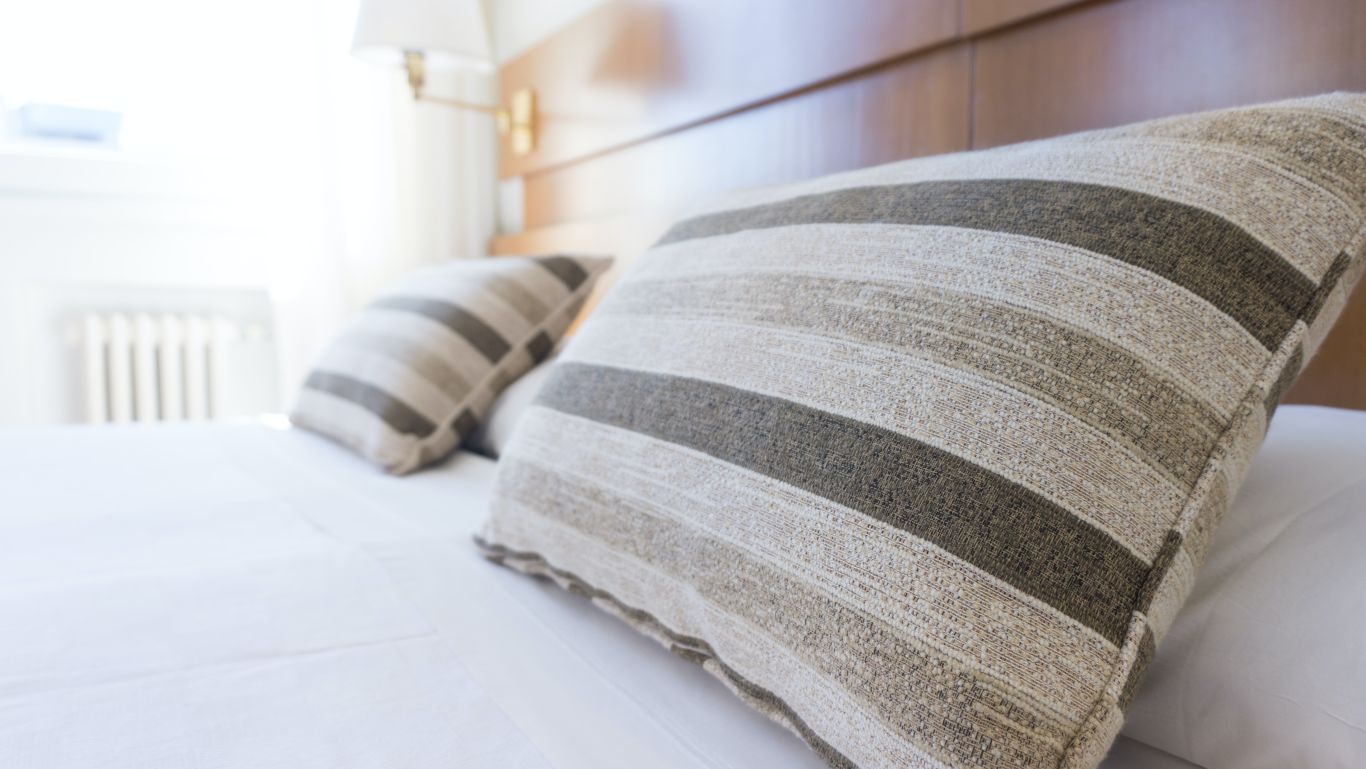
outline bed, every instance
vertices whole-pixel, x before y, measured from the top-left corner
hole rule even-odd
[[[798,738],[742,703],[714,678],[571,593],[498,567],[480,556],[470,537],[484,518],[496,463],[470,450],[408,477],[390,477],[338,445],[280,422],[227,425],[24,429],[0,434],[0,767],[290,767],[466,767],[507,769],[604,767],[811,768],[826,765]],[[500,68],[502,89],[538,88],[543,142],[526,157],[505,151],[499,166],[525,209],[521,227],[493,240],[494,253],[610,253],[623,265],[654,239],[685,200],[720,190],[801,178],[917,155],[971,149],[1187,111],[1366,85],[1358,42],[1366,17],[1344,0],[1172,0],[1061,0],[1008,4],[867,0],[860,15],[835,2],[795,15],[781,2],[753,3],[744,35],[735,35],[734,3],[668,0],[654,3],[606,3]],[[1314,663],[1326,657],[1317,636],[1361,639],[1366,597],[1317,596],[1315,571],[1294,582],[1270,578],[1303,564],[1308,541],[1332,556],[1366,545],[1366,411],[1283,405],[1182,615],[1132,706],[1129,725],[1104,766],[1108,769],[1201,767],[1150,745],[1164,741],[1194,756],[1223,754],[1248,726],[1228,704],[1249,692],[1194,684],[1197,665],[1273,660],[1278,679],[1245,678],[1264,698],[1292,703],[1309,691],[1329,694],[1333,707],[1286,709],[1286,723],[1347,753],[1362,742],[1366,697],[1347,687],[1365,671],[1356,641],[1332,659],[1353,674],[1328,681]],[[1288,401],[1366,409],[1365,298],[1358,292]],[[1212,618],[1232,616],[1259,629],[1240,649],[1221,647],[1205,630]],[[1341,580],[1366,580],[1366,567],[1340,557],[1330,566]],[[1312,620],[1301,634],[1281,629],[1289,606]],[[662,47],[668,67],[642,54],[641,39]],[[1267,755],[1260,767],[1296,766],[1296,755]],[[754,61],[745,79],[714,62]],[[752,55],[767,50],[802,50],[802,58]],[[884,23],[902,13],[916,14],[915,24]],[[1303,39],[1325,41],[1306,54]]]
[[[715,679],[572,594],[495,566],[479,556],[469,537],[482,517],[495,462],[465,450],[434,469],[405,478],[384,475],[340,447],[298,429],[253,422],[218,426],[25,429],[0,434],[0,488],[6,489],[0,521],[0,610],[7,632],[0,634],[0,766],[29,767],[473,767],[819,767],[823,763],[801,740],[743,705]],[[1296,480],[1320,490],[1294,516],[1298,527],[1359,515],[1366,481],[1366,413],[1293,406],[1280,410],[1263,453],[1221,539],[1247,537],[1238,520],[1256,521],[1258,506],[1296,499]],[[1107,769],[1173,769],[1192,765],[1126,737],[1107,760]],[[1210,598],[1197,588],[1191,612],[1206,612]],[[1259,546],[1274,557],[1281,538]],[[1324,445],[1337,457],[1325,470]],[[1247,600],[1235,587],[1226,600]]]

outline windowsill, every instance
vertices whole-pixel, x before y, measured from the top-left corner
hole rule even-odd
[[[101,144],[72,141],[32,139],[0,139],[0,156],[79,158],[128,158],[135,157],[116,147]]]
[[[0,197],[95,197],[175,199],[180,200],[211,200],[219,197],[209,182],[208,165],[203,162],[150,154],[130,152],[103,145],[56,141],[7,141],[0,141]]]

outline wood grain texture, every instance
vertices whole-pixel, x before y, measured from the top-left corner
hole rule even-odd
[[[503,68],[503,87],[535,86],[544,107],[541,150],[525,159],[502,157],[503,176],[523,176],[526,231],[495,239],[494,253],[572,251],[614,254],[619,262],[598,293],[666,228],[671,218],[692,200],[721,190],[793,180],[920,155],[989,146],[1195,111],[1342,89],[1366,91],[1366,3],[1361,0],[810,0],[796,10],[790,0],[618,0],[603,6]],[[1366,409],[1366,290],[1358,290],[1323,346],[1286,401]]]
[[[1118,0],[1087,4],[976,40],[973,147],[986,147],[1172,115],[1341,89],[1366,90],[1366,3],[1359,0]]]
[[[500,68],[500,80],[504,101],[516,88],[535,88],[539,101],[538,147],[529,155],[516,158],[502,145],[499,169],[506,179],[577,159],[748,106],[881,62],[951,40],[957,35],[958,0],[804,0],[796,5],[787,0],[615,0],[595,9],[553,37]]]
[[[1336,90],[1366,90],[1366,2],[1355,0],[1114,0],[1087,4],[979,38],[975,43],[973,98],[973,147],[986,147],[1176,114]],[[1366,409],[1366,291],[1358,290],[1322,348],[1287,397],[1287,401]]]
[[[966,149],[968,140],[967,106],[970,68],[968,47],[961,44],[895,63],[859,77],[843,80],[688,130],[622,149],[591,160],[525,176],[525,227],[534,228],[632,210],[673,211],[700,197],[724,190],[796,180],[911,157]]]
[[[1002,27],[1085,1],[1086,0],[962,0],[962,11],[961,32],[965,35],[972,35]]]
[[[1360,283],[1317,353],[1285,398],[1283,402],[1313,404],[1366,410],[1366,283]]]

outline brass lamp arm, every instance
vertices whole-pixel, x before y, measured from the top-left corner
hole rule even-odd
[[[414,95],[415,100],[438,104],[454,108],[480,112],[494,116],[499,133],[506,134],[510,131],[511,123],[509,110],[503,106],[486,105],[448,98],[432,96],[416,91]]]
[[[494,115],[500,134],[512,134],[514,153],[520,155],[528,153],[534,145],[534,97],[528,90],[514,94],[514,108],[518,113],[516,120],[508,108],[497,105],[488,105],[448,98],[427,95],[423,91],[425,83],[425,60],[421,51],[404,51],[404,62],[409,84],[415,100]]]
[[[433,96],[419,92],[414,95],[416,100],[446,105],[451,107],[497,115],[507,112],[505,108],[498,106],[481,104],[442,97]]]

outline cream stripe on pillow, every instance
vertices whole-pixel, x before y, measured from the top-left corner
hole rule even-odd
[[[291,417],[294,423],[344,443],[391,472],[401,475],[445,456],[476,427],[500,390],[550,353],[579,310],[595,280],[610,262],[598,257],[546,256],[499,258],[447,264],[414,272],[352,319],[310,372]]]
[[[1159,121],[986,151],[910,161],[792,185],[738,193],[676,224],[621,282],[558,358],[533,407],[503,452],[492,510],[478,540],[488,557],[573,588],[717,676],[746,701],[794,731],[835,767],[1092,769],[1108,750],[1146,665],[1183,601],[1211,535],[1259,444],[1277,403],[1331,325],[1366,260],[1366,96],[1337,94]]]

